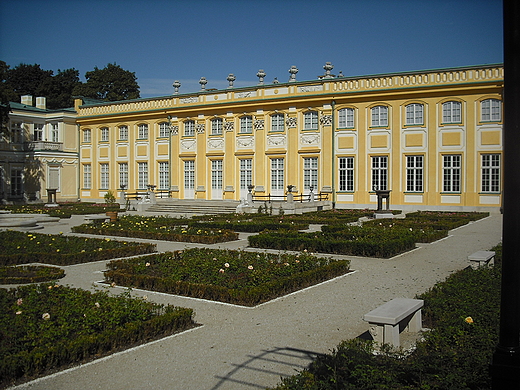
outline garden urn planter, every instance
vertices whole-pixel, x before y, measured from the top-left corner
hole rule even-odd
[[[107,211],[106,214],[109,218],[110,216],[110,222],[116,222],[118,218],[118,212],[116,211]]]

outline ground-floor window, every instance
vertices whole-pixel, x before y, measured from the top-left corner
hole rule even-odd
[[[354,192],[354,157],[340,157],[339,160],[339,191],[349,191]]]
[[[146,162],[139,162],[138,165],[138,187],[139,189],[143,189],[147,188],[148,184],[148,163]]]
[[[195,161],[193,160],[188,160],[184,161],[184,188],[187,189],[194,189],[195,187]]]
[[[109,164],[107,163],[103,163],[101,164],[100,165],[100,188],[103,189],[109,189]]]
[[[124,189],[122,188],[128,189],[128,163],[119,163],[119,188]]]
[[[86,189],[90,189],[91,187],[91,164],[84,164],[83,167],[83,188]]]
[[[58,166],[49,166],[48,169],[48,177],[47,188],[52,189],[60,190],[60,167]]]
[[[272,192],[276,195],[283,195],[284,189],[284,158],[272,158],[271,161],[271,188]]]
[[[417,156],[406,156],[406,192],[423,192],[424,162],[424,158],[421,154]]]
[[[159,189],[169,189],[170,184],[169,181],[169,162],[159,162]]]
[[[461,192],[461,155],[443,155],[443,192]]]
[[[318,186],[318,157],[311,157],[309,158],[304,158],[304,190],[317,190]]]
[[[482,192],[500,192],[500,154],[482,154],[482,164],[481,169],[482,179],[482,186],[481,188]]]
[[[372,156],[372,191],[383,190],[387,190],[388,176],[388,156]]]
[[[240,189],[243,190],[247,190],[249,185],[252,185],[252,159],[241,159],[240,162]]]
[[[11,196],[21,196],[23,193],[23,172],[22,168],[12,168],[11,171]]]
[[[223,167],[222,160],[212,160],[211,163],[211,188],[215,190],[216,189],[222,189],[223,181]]]

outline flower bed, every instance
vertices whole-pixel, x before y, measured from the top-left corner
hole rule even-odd
[[[264,230],[303,230],[308,228],[308,224],[291,221],[287,221],[280,218],[271,218],[267,220],[257,218],[253,218],[244,220],[243,216],[241,220],[227,220],[213,221],[209,220],[203,221],[189,221],[188,226],[193,228],[202,229],[228,229],[237,232],[246,232],[253,233],[260,232]]]
[[[434,329],[424,334],[425,340],[418,342],[416,350],[411,353],[384,348],[375,355],[373,342],[359,339],[344,341],[330,354],[320,356],[305,370],[294,376],[283,379],[277,390],[330,389],[462,389],[491,389],[491,379],[489,371],[489,364],[498,341],[501,272],[500,267],[500,247],[493,248],[496,252],[496,265],[492,267],[481,267],[475,270],[467,269],[457,272],[418,298],[425,300],[423,311],[424,318],[423,325]]]
[[[0,318],[1,328],[0,357],[0,386],[5,386],[20,378],[28,379],[54,369],[112,352],[120,348],[126,348],[140,342],[162,337],[194,326],[191,309],[153,304],[141,299],[131,299],[128,292],[116,297],[109,296],[107,292],[91,293],[87,291],[50,284],[42,284],[22,287],[10,290],[0,289]]]
[[[130,243],[108,239],[95,239],[70,236],[20,232],[16,231],[0,231],[0,247],[4,250],[0,254],[0,265],[6,265],[23,264],[35,262],[59,265],[68,265],[136,255],[155,252],[157,247],[153,244],[141,243]]]
[[[0,209],[5,210],[9,210],[13,213],[48,214],[53,217],[65,218],[69,218],[73,215],[79,215],[103,213],[107,211],[122,211],[118,203],[108,204],[103,204],[76,202],[78,203],[59,203],[59,207],[46,207],[42,204],[32,205],[34,204],[25,205],[5,206],[1,206]]]
[[[43,266],[0,266],[0,284],[14,284],[31,283],[53,281],[61,278],[65,276],[65,273],[63,269],[57,267]]]
[[[288,254],[276,254],[196,248],[183,251],[172,252],[137,258],[116,260],[109,263],[105,272],[106,282],[120,285],[237,304],[241,305],[252,306],[337,276],[349,272],[349,261],[343,260],[336,261],[326,258],[319,258],[306,253],[294,255]]]
[[[184,226],[178,226],[179,220],[165,217],[122,216],[117,222],[105,222],[101,224],[84,224],[72,228],[73,232],[81,233],[141,238],[150,239],[208,244],[237,240],[239,235],[231,230],[223,229],[212,229],[192,228]],[[185,224],[187,220],[183,220]]]

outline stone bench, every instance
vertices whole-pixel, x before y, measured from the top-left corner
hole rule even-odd
[[[85,215],[84,218],[86,222],[99,223],[104,222],[108,219],[109,221],[110,217],[109,216],[103,215]]]
[[[495,255],[495,251],[478,251],[468,256],[468,260],[477,263],[475,268],[478,267],[482,266],[484,264],[489,264],[492,259],[494,259]]]
[[[395,298],[364,315],[363,320],[369,322],[370,326],[369,331],[373,338],[379,345],[386,344],[390,344],[396,347],[400,347],[400,335],[401,331],[418,332],[422,329],[422,318],[421,309],[424,304],[424,300],[401,298]]]

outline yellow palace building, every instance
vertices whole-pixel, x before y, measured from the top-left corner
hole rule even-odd
[[[258,85],[236,88],[234,75],[228,75],[229,88],[221,89],[206,89],[206,78],[200,78],[201,90],[195,93],[179,93],[180,83],[175,81],[172,96],[103,103],[76,99],[77,121],[80,133],[80,199],[100,200],[108,190],[118,193],[123,189],[129,192],[146,191],[150,185],[176,199],[246,199],[249,186],[256,196],[280,197],[286,194],[288,186],[294,186],[293,193],[307,195],[311,192],[326,195],[336,208],[374,208],[377,202],[375,190],[391,190],[390,202],[393,209],[416,210],[498,210],[501,204],[502,178],[502,112],[503,68],[501,64],[350,77],[332,75],[332,64],[326,63],[324,74],[315,80],[297,81],[297,67],[290,67],[288,82],[265,82],[265,73],[260,69]]]

